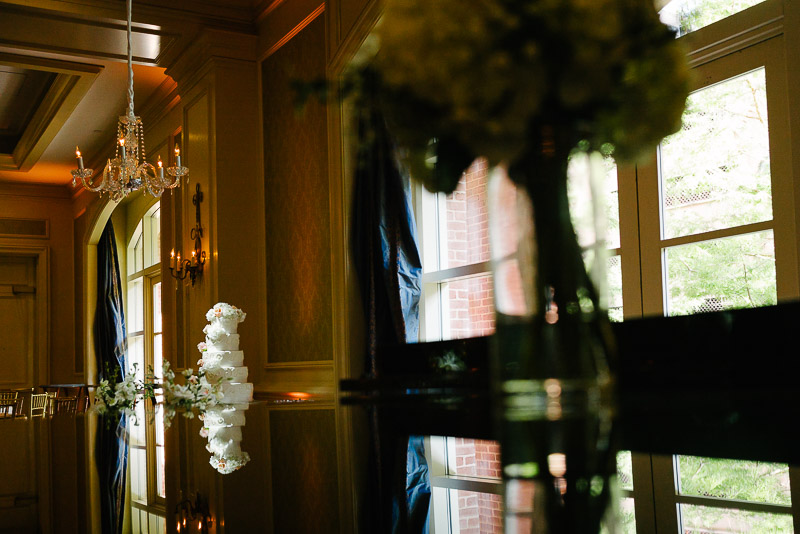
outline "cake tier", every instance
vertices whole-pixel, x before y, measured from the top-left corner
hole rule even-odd
[[[210,426],[208,429],[208,440],[217,439],[226,442],[232,440],[236,442],[242,442],[242,428],[239,426],[224,427],[220,426]]]
[[[213,367],[207,370],[207,376],[209,381],[213,384],[218,382],[221,380],[226,382],[243,383],[247,382],[248,372],[248,368],[245,366],[226,366],[222,365],[218,367]]]
[[[228,334],[236,334],[239,322],[238,317],[214,317],[210,322],[211,325],[219,328],[223,331]]]
[[[220,333],[214,336],[206,336],[207,351],[238,351],[239,345],[239,334],[232,334]]]
[[[241,454],[234,456],[230,456],[223,457],[218,455],[214,455],[210,458],[209,462],[216,470],[222,474],[228,474],[242,467],[250,461],[250,455],[246,452],[241,452]]]
[[[203,367],[207,372],[223,367],[240,367],[243,362],[243,351],[236,350],[232,351],[208,350],[202,355]]]
[[[224,457],[233,456],[237,456],[241,454],[241,450],[240,441],[230,440],[223,440],[218,438],[209,439],[209,443],[206,445],[206,449],[213,454]]]
[[[226,404],[231,404],[249,402],[253,400],[253,383],[223,383],[220,388],[222,395],[221,403]]]
[[[227,426],[244,426],[246,421],[245,415],[243,410],[235,409],[218,410],[214,409],[206,411],[203,415],[203,420],[206,427],[211,427],[218,426],[222,427]]]

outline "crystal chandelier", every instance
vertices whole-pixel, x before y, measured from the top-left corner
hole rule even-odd
[[[131,36],[132,16],[132,0],[127,0],[127,56],[128,72],[127,113],[119,117],[114,158],[108,160],[99,183],[90,181],[95,171],[84,167],[81,151],[76,146],[76,156],[79,169],[71,171],[73,188],[80,181],[85,189],[102,194],[107,193],[113,201],[118,202],[130,193],[142,189],[155,197],[160,197],[165,189],[172,189],[180,185],[180,179],[190,171],[187,167],[181,166],[180,149],[175,146],[175,165],[167,168],[165,172],[160,156],[157,163],[157,168],[145,160],[146,156],[142,121],[134,112],[134,99]]]

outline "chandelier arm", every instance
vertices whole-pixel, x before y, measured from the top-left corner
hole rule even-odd
[[[180,185],[180,182],[181,176],[175,176],[173,181],[166,178],[166,175],[163,183],[163,187],[166,189],[172,189]]]
[[[101,175],[102,177],[100,185],[96,187],[94,187],[88,183],[85,176],[81,176],[83,187],[92,192],[102,192],[105,188],[107,181],[106,182],[105,170]]]
[[[128,103],[128,116],[131,118],[135,117],[134,108],[133,68],[132,67],[132,0],[127,0],[127,52],[128,74],[128,93],[127,97]]]

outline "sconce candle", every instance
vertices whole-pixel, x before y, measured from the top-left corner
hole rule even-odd
[[[174,249],[172,249],[170,255],[170,269],[174,269],[176,265],[175,262],[175,253]]]
[[[177,271],[180,272],[181,272],[182,268],[182,265],[180,251],[177,256]]]
[[[84,169],[84,164],[82,156],[80,151],[78,147],[76,145],[76,156],[79,170],[83,171]]]

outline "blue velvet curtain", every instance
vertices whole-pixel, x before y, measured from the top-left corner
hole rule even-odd
[[[409,175],[399,163],[395,149],[383,118],[374,111],[359,117],[359,149],[354,184],[352,238],[351,243],[367,324],[367,375],[377,377],[380,372],[380,346],[418,342],[422,267],[416,241],[416,229],[411,203]],[[363,526],[365,532],[396,532],[427,533],[430,486],[422,436],[412,436],[403,446],[405,450],[394,450],[398,442],[391,428],[382,427],[374,410],[371,415],[372,446],[369,465],[368,492]]]
[[[116,371],[118,380],[123,379],[127,368],[127,345],[121,282],[118,258],[113,226],[110,220],[104,229],[97,248],[97,302],[94,329],[95,350],[100,379],[112,380]],[[118,534],[122,533],[128,454],[128,434],[126,428],[127,421],[124,415],[119,420],[107,421],[101,420],[98,425],[95,449],[95,456],[100,485],[102,532],[106,534]]]

